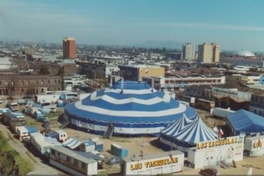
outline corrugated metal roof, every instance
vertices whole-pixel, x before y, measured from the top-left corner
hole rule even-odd
[[[75,151],[73,151],[64,147],[60,146],[52,146],[51,149],[54,150],[55,150],[61,153],[76,159],[80,161],[88,164],[91,163],[97,162],[97,161],[91,158],[88,158],[82,155],[84,153],[79,153]]]

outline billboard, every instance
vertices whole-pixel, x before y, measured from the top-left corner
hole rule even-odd
[[[199,143],[194,148],[190,148],[188,151],[188,161],[194,165],[194,168],[199,168],[212,165],[216,165],[219,161],[223,161],[227,162],[238,161],[243,160],[244,141],[244,137],[240,136],[232,136],[234,137],[230,137],[212,141],[207,142]]]

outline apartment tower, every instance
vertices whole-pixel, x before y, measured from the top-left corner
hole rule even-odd
[[[205,43],[198,45],[198,57],[197,61],[200,63],[210,63],[219,62],[220,54],[220,49],[219,45],[218,45],[215,43]]]
[[[68,38],[64,38],[63,41],[63,58],[66,58],[75,59],[76,55],[76,49],[75,38],[67,37]]]
[[[182,50],[183,58],[181,59],[186,60],[195,60],[195,46],[190,43],[187,43],[182,46]]]

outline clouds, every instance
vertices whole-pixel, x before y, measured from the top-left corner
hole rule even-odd
[[[169,27],[176,28],[189,28],[196,29],[213,30],[225,30],[250,31],[264,31],[264,26],[250,26],[244,25],[226,24],[217,24],[211,23],[213,24],[207,23],[160,23],[162,24],[157,24],[157,26]]]
[[[178,1],[156,1],[152,3],[154,1],[119,1],[115,0],[109,1],[92,1],[86,0],[75,2],[76,1],[58,0],[54,1],[52,0],[38,1],[30,0],[24,1],[6,0],[0,2],[0,33],[9,38],[30,41],[46,40],[48,42],[61,42],[62,38],[68,36],[72,36],[76,38],[77,43],[102,44],[130,44],[144,42],[148,40],[158,40],[162,41],[171,40],[179,42],[191,42],[195,43],[206,42],[216,42],[224,46],[231,47],[240,44],[242,48],[247,48],[252,51],[254,46],[264,46],[264,36],[262,33],[264,29],[263,23],[257,23],[255,18],[248,17],[243,13],[236,12],[236,18],[224,19],[234,11],[223,12],[217,5],[218,12],[214,9],[209,12],[197,7],[202,1],[193,6],[193,1],[186,0],[179,3]],[[252,47],[243,47],[241,45],[247,45]],[[239,21],[237,18],[244,14]],[[190,8],[195,6],[195,10]]]

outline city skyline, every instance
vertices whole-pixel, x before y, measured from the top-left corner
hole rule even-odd
[[[21,1],[14,0],[6,1],[0,0],[0,38],[4,38],[17,39],[23,41],[45,41],[51,43],[60,43],[63,38],[70,36],[76,38],[76,44],[130,45],[130,46],[152,40],[164,42],[169,41],[179,42],[183,44],[189,42],[195,45],[205,42],[219,44],[222,50],[246,50],[264,52],[264,24],[262,20],[264,16],[262,12],[264,8],[264,1],[260,0],[249,1],[245,0],[236,1],[232,0],[213,1],[207,0],[194,1],[190,0],[136,0],[130,1],[114,0],[110,1],[104,0],[79,0],[77,4],[76,1],[63,0],[51,1],[52,0],[38,1],[29,0]]]

